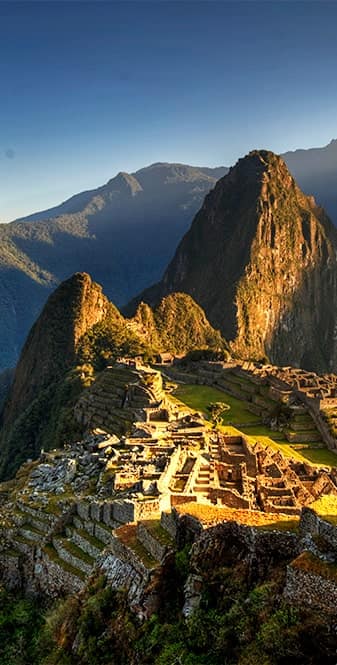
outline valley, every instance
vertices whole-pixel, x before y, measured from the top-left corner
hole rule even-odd
[[[278,632],[287,640],[287,630],[277,613],[292,617],[301,664],[310,638],[301,628],[312,621],[320,631],[330,630],[337,600],[336,568],[337,556],[337,376],[335,372],[336,230],[314,200],[301,192],[282,159],[267,151],[252,151],[215,184],[181,242],[161,281],[132,300],[121,312],[89,274],[79,271],[61,283],[51,294],[28,335],[15,370],[3,374],[1,382],[0,475],[0,581],[7,604],[16,596],[32,598],[31,613],[40,602],[44,608],[35,644],[36,665],[65,663],[87,663],[91,630],[82,635],[90,603],[108,602],[111,614],[103,618],[100,604],[97,630],[106,631],[115,615],[124,644],[117,647],[116,663],[146,663],[141,634],[149,641],[152,624],[159,630],[172,615],[172,630],[185,634],[201,615],[212,633],[212,617],[224,616],[236,636],[231,614],[263,588]],[[88,192],[50,212],[50,230],[71,222],[74,230],[90,234],[90,218],[102,232],[109,212],[127,204],[128,219],[145,186],[141,175],[121,174],[96,193]],[[182,197],[200,195],[200,180],[209,188],[211,175],[179,165],[154,165],[149,177],[166,178],[164,187],[179,186]],[[268,622],[261,614],[257,642],[251,637],[243,652],[253,643],[258,663],[269,650],[261,636]],[[19,237],[26,234],[26,225],[38,225],[45,232],[43,217],[15,222]],[[152,648],[167,654],[181,642],[166,636]],[[55,612],[58,620],[48,634],[48,612]],[[226,648],[236,658],[236,642],[226,637]],[[106,640],[109,653],[116,638],[116,631]],[[71,642],[61,637],[72,624]],[[222,662],[223,642],[213,663]],[[112,257],[108,240],[103,237],[110,264]],[[62,608],[69,603],[69,618],[64,620]],[[193,628],[192,654],[198,636]],[[205,657],[213,650],[206,639]],[[234,593],[230,578],[239,579]],[[130,625],[135,638],[128,644]]]
[[[0,665],[336,665],[337,641],[337,146],[336,129],[337,3],[326,0],[249,0],[145,0],[75,1],[1,0],[0,7],[1,126],[0,171]]]

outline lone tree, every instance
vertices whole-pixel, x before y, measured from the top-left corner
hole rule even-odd
[[[228,404],[221,402],[213,402],[215,403],[210,403],[210,404],[207,408],[207,409],[210,413],[211,421],[213,425],[214,428],[221,424],[223,415],[226,412],[230,410],[230,406]]]

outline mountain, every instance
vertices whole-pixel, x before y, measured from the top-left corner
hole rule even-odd
[[[108,297],[119,305],[126,302],[139,291],[159,279],[179,240],[188,227],[207,193],[227,169],[223,167],[213,169],[176,164],[158,163],[131,174],[120,173],[103,186],[74,196],[59,206],[11,223],[0,225],[0,370],[15,365],[29,328],[37,317],[50,292],[62,281],[77,271],[87,271],[103,286]]]
[[[325,208],[335,225],[337,225],[337,139],[330,142],[327,146],[305,150],[301,149],[294,151],[284,153],[282,156],[291,172],[297,181],[302,190],[307,194],[313,194],[319,204]]]
[[[52,440],[57,441],[59,427],[61,427],[67,404],[82,388],[80,373],[71,376],[66,384],[65,379],[67,372],[75,366],[78,343],[87,330],[107,316],[110,305],[100,286],[94,283],[87,274],[77,273],[60,285],[49,298],[41,314],[31,329],[21,354],[1,417],[0,450],[0,475],[8,473],[27,457],[34,457],[43,444],[43,437],[49,427],[52,432]]]
[[[41,314],[33,326],[24,345],[15,373],[9,401],[4,411],[2,423],[6,426],[18,412],[22,412],[37,395],[39,390],[60,378],[75,362],[78,342],[88,329],[103,319],[108,314],[109,302],[102,292],[101,287],[92,281],[88,274],[82,273],[76,273],[69,279],[61,284],[49,298]]]
[[[134,319],[136,332],[151,346],[159,351],[180,355],[192,350],[210,348],[216,350],[225,350],[225,344],[220,333],[211,326],[202,308],[187,294],[177,292],[164,297],[153,311],[146,303],[139,303]]]
[[[306,197],[299,188],[281,158],[268,151],[254,151],[241,160],[221,179],[207,196],[190,229],[182,240],[162,279],[158,284],[142,293],[139,298],[153,306],[169,293],[180,291],[190,294],[205,311],[210,323],[221,330],[225,338],[231,341],[232,350],[242,357],[259,359],[267,357],[276,364],[290,364],[325,371],[337,368],[337,351],[334,332],[337,321],[337,269],[336,260],[337,232],[324,211],[318,207],[312,197]],[[129,311],[137,305],[136,300]]]
[[[75,424],[73,414],[75,404],[83,390],[90,385],[94,376],[121,355],[134,356],[144,353],[151,357],[160,352],[170,352],[184,354],[197,349],[225,350],[225,344],[219,332],[213,329],[201,308],[186,294],[172,294],[163,300],[154,311],[141,303],[133,320],[125,319],[103,293],[102,288],[85,273],[77,273],[63,283],[52,293],[27,337],[13,378],[10,372],[0,376],[0,399],[7,397],[1,416],[0,445],[0,478],[10,476],[24,459],[36,457],[41,448],[48,449],[62,446],[66,442],[76,440],[81,433],[80,426]]]

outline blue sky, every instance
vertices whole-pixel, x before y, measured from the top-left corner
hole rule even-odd
[[[267,148],[280,152],[291,149],[324,145],[337,136],[337,3],[320,1],[242,2],[185,1],[123,2],[31,2],[0,2],[0,220],[5,221],[58,203],[76,192],[102,184],[120,170],[133,171],[154,161],[173,161],[210,166],[231,164],[252,148]]]

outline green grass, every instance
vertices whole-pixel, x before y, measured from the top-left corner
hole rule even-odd
[[[59,542],[63,549],[67,551],[76,558],[83,561],[89,565],[93,565],[94,561],[94,558],[84,551],[79,547],[67,539],[59,536],[56,540]]]
[[[232,407],[224,415],[222,419],[223,425],[229,433],[237,433],[232,428],[240,424],[239,431],[264,445],[268,445],[276,450],[280,450],[285,456],[294,458],[302,462],[308,462],[316,465],[337,466],[337,455],[326,448],[319,448],[316,442],[306,442],[302,444],[290,444],[281,432],[273,431],[259,422],[259,417],[248,411],[244,402],[226,393],[215,388],[203,385],[191,385],[185,384],[178,386],[173,395],[179,400],[191,408],[203,412],[209,417],[207,408],[211,402],[222,401]],[[256,423],[251,426],[244,423]]]
[[[337,525],[337,496],[333,495],[323,495],[318,499],[310,505],[310,508],[316,512],[321,518],[329,522],[335,526]]]
[[[87,579],[85,573],[81,570],[73,566],[59,557],[54,547],[50,544],[46,544],[43,549],[51,561],[52,561],[71,574],[83,580]]]
[[[185,384],[179,385],[173,394],[177,398],[191,408],[202,411],[209,415],[207,408],[211,402],[224,402],[230,406],[230,410],[225,413],[222,419],[224,425],[228,424],[245,423],[258,423],[261,419],[246,408],[245,403],[223,391],[206,385],[191,385]]]
[[[145,520],[142,522],[146,528],[159,543],[164,546],[171,546],[172,548],[173,543],[173,539],[169,534],[161,525],[159,520]]]

